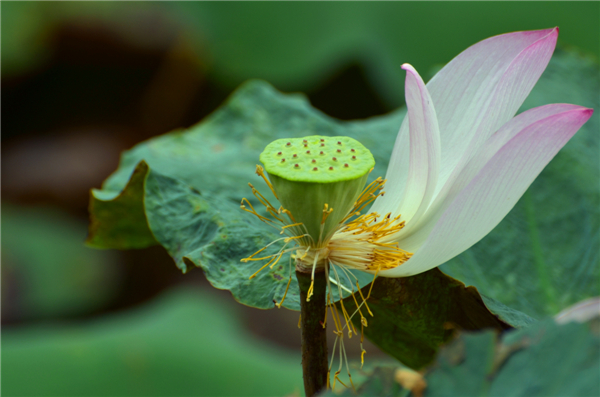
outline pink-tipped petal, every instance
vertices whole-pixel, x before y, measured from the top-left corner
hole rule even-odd
[[[405,94],[408,111],[410,155],[406,186],[406,190],[399,207],[386,209],[386,213],[390,211],[395,215],[400,212],[403,218],[409,225],[412,219],[418,219],[428,206],[436,189],[440,163],[440,138],[436,114],[433,103],[422,79],[415,69],[410,64],[405,64],[401,66],[406,71]],[[395,181],[388,181],[386,188],[387,193],[395,194],[394,189]]]
[[[454,199],[480,171],[497,152],[511,139],[519,133],[535,123],[549,123],[554,116],[567,112],[581,109],[580,106],[568,104],[551,104],[531,109],[520,114],[507,123],[487,140],[479,149],[476,155],[469,159],[463,158],[465,164],[460,164],[453,171],[442,190],[438,193],[428,209],[426,216],[420,218],[419,223],[414,225],[413,229],[400,235],[404,240],[404,244],[414,250],[423,243],[439,218]]]
[[[469,248],[490,232],[507,214],[545,166],[576,132],[592,116],[592,110],[580,107],[574,108],[542,119],[532,123],[516,134],[498,150],[484,166],[457,195],[436,223],[425,241],[409,261],[399,267],[382,273],[384,277],[402,277],[417,274],[438,266]],[[403,243],[401,248],[408,249]]]
[[[462,155],[453,157],[454,162],[451,169],[469,160],[473,154],[477,153],[482,144],[501,126],[513,117],[545,69],[550,59],[555,46],[558,30],[555,30],[522,50],[510,63],[496,84],[492,93],[487,103],[473,107],[470,113],[465,114],[466,119],[481,119],[473,125],[474,133]],[[438,188],[442,189],[442,182]]]
[[[426,86],[435,105],[440,130],[441,148],[441,168],[435,195],[441,190],[455,167],[462,161],[466,161],[489,136],[503,124],[512,118],[547,65],[556,44],[558,28],[544,30],[517,32],[496,36],[482,41],[470,47],[457,56],[435,75]],[[388,194],[378,199],[371,210],[381,212],[385,208],[397,208],[403,195],[407,191],[406,187],[409,164],[409,122],[405,119],[398,134],[386,176],[389,185],[393,183],[394,195]]]
[[[483,142],[502,125],[513,117],[545,69],[554,50],[558,34],[557,28],[548,30],[517,32],[492,37],[470,47],[456,57],[428,82],[428,88],[435,103],[441,132],[442,156],[442,171],[439,182],[439,189],[467,150],[475,151],[478,147],[470,141]]]

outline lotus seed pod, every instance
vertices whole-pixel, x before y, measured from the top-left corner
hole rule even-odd
[[[262,162],[282,206],[291,213],[296,222],[301,222],[312,239],[311,247],[320,248],[326,244],[340,223],[352,209],[366,182],[370,170],[374,167],[375,161],[369,150],[356,140],[346,137],[309,136],[302,138],[279,139],[269,144],[259,157]],[[334,209],[324,218],[324,210],[326,203],[329,210]]]

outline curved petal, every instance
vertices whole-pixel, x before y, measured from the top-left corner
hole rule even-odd
[[[552,117],[566,112],[583,109],[579,106],[568,104],[551,104],[531,109],[518,115],[507,123],[490,138],[466,164],[455,168],[441,192],[437,195],[425,214],[413,228],[406,233],[399,235],[403,240],[403,244],[410,250],[416,250],[425,240],[442,214],[455,198],[488,162],[509,140],[528,127],[537,123],[543,123],[547,124],[552,122]]]
[[[409,261],[396,268],[380,274],[389,277],[402,277],[417,274],[438,266],[472,246],[493,229],[511,209],[544,167],[585,122],[591,117],[593,110],[581,107],[576,108],[545,118],[531,124],[515,135],[493,155],[485,165],[456,197],[444,212],[423,244]],[[405,248],[402,240],[401,248]]]
[[[558,34],[558,28],[545,30],[518,32],[492,37],[470,47],[455,58],[433,77],[427,86],[436,105],[441,133],[443,171],[440,177],[438,191],[468,149],[473,153],[492,133],[513,117],[547,66],[555,47]]]
[[[393,217],[401,213],[403,218],[409,225],[411,220],[425,212],[431,200],[436,187],[440,161],[440,140],[437,119],[433,103],[422,79],[415,69],[410,64],[405,64],[401,66],[406,72],[405,94],[408,110],[410,151],[409,166],[405,193],[398,207],[387,209],[384,214],[391,211]],[[390,181],[392,188],[395,181]]]
[[[509,33],[484,40],[470,47],[457,56],[435,75],[426,86],[435,105],[440,130],[441,148],[441,165],[436,194],[442,187],[469,147],[471,152],[475,152],[477,145],[484,141],[500,126],[512,118],[545,68],[555,47],[558,34],[558,28],[544,30]],[[402,124],[398,133],[386,175],[388,182],[387,194],[377,199],[371,211],[384,212],[388,209],[398,207],[405,191],[409,165],[409,122],[407,116]],[[472,143],[473,138],[476,134],[479,139]]]

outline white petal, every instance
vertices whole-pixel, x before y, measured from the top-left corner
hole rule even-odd
[[[486,142],[473,157],[468,160],[464,158],[466,164],[459,164],[448,179],[442,191],[437,194],[426,215],[420,218],[419,222],[409,232],[402,235],[405,245],[415,251],[425,240],[437,221],[456,196],[480,171],[488,162],[509,140],[528,127],[556,115],[581,108],[580,106],[568,104],[552,104],[535,108],[522,113],[507,123]]]
[[[558,28],[544,30],[509,33],[484,40],[468,48],[452,60],[426,85],[435,106],[440,130],[441,148],[441,164],[435,196],[443,187],[445,182],[460,161],[464,164],[483,142],[500,126],[512,118],[545,68],[555,47]],[[386,175],[387,182],[386,195],[377,199],[370,212],[386,213],[398,208],[406,189],[409,165],[409,120],[406,116],[398,133]]]
[[[402,213],[402,220],[410,224],[412,219],[417,219],[428,207],[436,187],[440,162],[440,141],[438,124],[433,103],[422,79],[415,69],[410,64],[405,64],[401,67],[407,71],[405,87],[405,94],[408,111],[410,146],[410,153],[408,175],[405,193],[399,207],[392,212],[392,216]]]
[[[558,107],[565,106],[565,111],[543,118],[528,125],[516,134],[507,127],[504,137],[492,138],[474,160],[473,165],[465,168],[467,184],[465,188],[460,191],[438,220],[425,241],[409,261],[397,268],[381,273],[385,277],[401,277],[417,274],[438,266],[469,248],[492,230],[512,208],[544,167],[574,134],[591,116],[593,110],[571,105],[553,105]],[[484,161],[505,138],[509,138],[508,142],[495,152],[489,161]],[[408,239],[400,242],[400,248],[409,250]],[[533,109],[529,115],[537,112],[544,113],[544,108]],[[524,118],[514,122],[515,126],[522,122],[527,125]],[[486,165],[476,172],[482,161]],[[475,174],[472,179],[469,174]]]
[[[469,157],[501,126],[513,117],[547,66],[555,47],[558,34],[558,28],[545,30],[518,32],[492,37],[476,44],[461,53],[432,78],[427,86],[436,106],[441,133],[442,155],[442,169],[439,181],[438,191],[442,189],[446,179],[464,156]]]

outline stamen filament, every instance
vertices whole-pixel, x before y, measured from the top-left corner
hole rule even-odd
[[[256,167],[256,173],[263,178],[263,179],[269,187],[275,197],[275,198],[279,200],[279,198],[276,193],[274,188],[270,181],[266,177],[264,173],[264,169],[262,166],[258,165]]]

